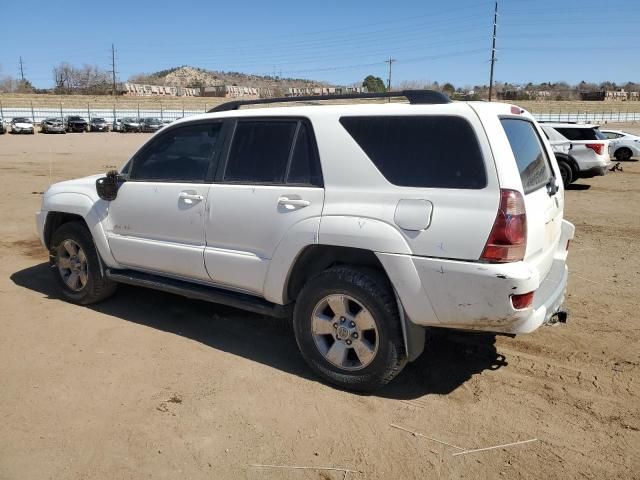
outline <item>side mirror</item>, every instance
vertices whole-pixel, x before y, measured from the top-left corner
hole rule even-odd
[[[116,171],[114,170],[108,172],[105,177],[102,177],[96,180],[96,190],[100,198],[107,201],[112,201],[116,199],[118,190],[120,186],[126,179]]]

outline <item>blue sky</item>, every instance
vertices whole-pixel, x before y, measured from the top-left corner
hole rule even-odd
[[[52,86],[52,66],[64,61],[79,65],[86,63],[110,69],[112,41],[116,46],[118,80],[125,80],[131,75],[186,64],[211,69],[287,76],[323,80],[338,84],[359,82],[370,73],[386,79],[388,69],[383,59],[393,57],[393,84],[403,80],[451,82],[458,86],[487,83],[488,79],[494,1],[490,0],[451,0],[447,2],[425,0],[363,1],[252,1],[149,1],[33,0],[29,2],[0,0],[0,28],[4,42],[0,54],[0,75],[18,76],[18,57],[23,56],[26,77],[40,88]],[[499,0],[496,80],[517,83],[551,81],[640,81],[640,49],[637,31],[640,26],[640,0]]]

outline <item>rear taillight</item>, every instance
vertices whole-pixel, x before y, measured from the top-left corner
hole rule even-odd
[[[524,200],[521,193],[513,190],[500,189],[500,203],[497,215],[480,260],[489,262],[500,263],[521,261],[524,257],[526,248],[527,226]]]
[[[530,292],[525,294],[515,294],[511,296],[511,301],[514,309],[518,309],[519,310],[527,308],[531,306],[533,300],[534,292]]]
[[[592,144],[586,144],[585,146],[588,148],[592,149],[596,154],[601,155],[602,155],[604,148],[604,144],[600,143],[594,143]]]

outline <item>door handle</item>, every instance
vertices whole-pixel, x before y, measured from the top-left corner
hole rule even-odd
[[[287,197],[283,196],[278,198],[278,205],[283,206],[289,208],[303,208],[308,206],[312,203],[306,200],[300,199],[291,199]]]
[[[184,201],[185,203],[190,204],[204,200],[204,196],[202,195],[185,192],[184,191],[179,193],[179,199]]]

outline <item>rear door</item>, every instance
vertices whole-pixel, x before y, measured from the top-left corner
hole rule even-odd
[[[324,200],[324,191],[318,153],[311,124],[305,119],[260,117],[231,120],[232,134],[226,161],[216,176],[216,182],[210,187],[206,223],[206,246],[204,254],[206,268],[213,282],[255,294],[262,295],[267,270],[277,246],[286,235],[304,235],[308,243],[313,243],[317,237]]]
[[[527,217],[527,248],[524,260],[537,268],[541,279],[545,278],[551,266],[561,233],[562,213],[560,182],[555,176],[549,156],[543,142],[532,120],[521,117],[501,117],[500,121],[507,137],[516,161],[522,183]]]

